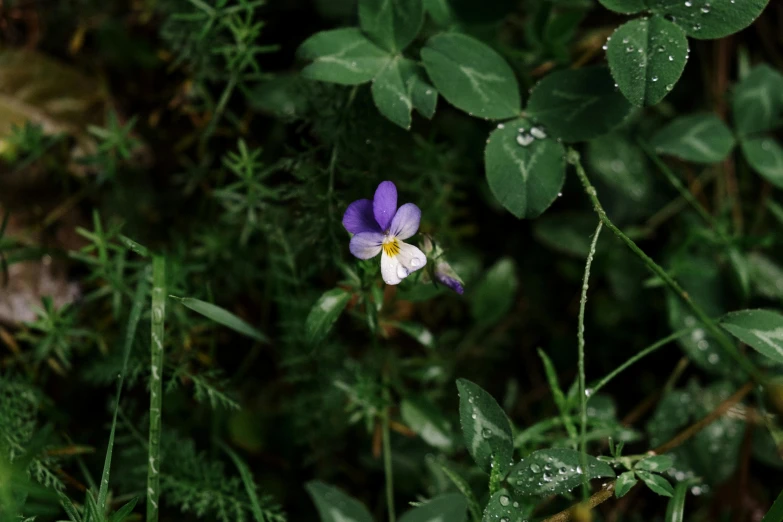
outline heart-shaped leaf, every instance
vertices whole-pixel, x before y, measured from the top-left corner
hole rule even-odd
[[[693,114],[676,119],[660,130],[653,136],[651,143],[657,152],[675,156],[688,161],[707,164],[721,162],[728,156],[735,144],[734,138],[730,130],[720,118],[713,114]]]
[[[543,129],[533,126],[526,120],[521,119],[502,124],[490,134],[485,150],[485,168],[488,183],[493,194],[503,206],[518,218],[533,218],[539,216],[554,202],[561,190],[565,180],[565,151],[563,145],[547,136]]]
[[[676,25],[659,16],[647,18],[638,18],[619,27],[607,43],[607,58],[614,78],[622,92],[631,103],[638,106],[657,104],[669,93],[682,74],[688,57],[688,42],[684,31]]]

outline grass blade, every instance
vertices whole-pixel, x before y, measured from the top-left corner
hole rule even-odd
[[[97,502],[97,506],[101,513],[105,513],[106,501],[108,490],[111,464],[119,404],[121,394],[126,370],[130,352],[136,332],[147,293],[147,285],[146,278],[142,277],[137,287],[132,306],[127,326],[123,349],[123,362],[117,385],[117,394],[112,424],[110,434],[99,491]]]
[[[238,470],[241,478],[251,502],[251,508],[256,522],[265,522],[266,518],[260,504],[256,490],[255,483],[250,470],[244,461],[230,448],[225,444],[221,442],[220,446],[229,456],[234,463]]]
[[[779,522],[783,521],[783,490],[781,492],[773,504],[769,511],[764,517],[761,522]]]
[[[166,278],[164,257],[156,256],[153,260],[153,276],[151,330],[151,369],[150,392],[150,417],[148,459],[147,504],[147,522],[157,522],[159,517],[160,475],[160,465],[159,458],[160,448],[162,408],[162,377],[164,357],[164,347],[165,305],[166,297],[165,288]]]
[[[173,296],[169,296],[178,301],[188,308],[216,322],[263,343],[268,343],[269,339],[265,335],[242,319],[230,312],[216,305],[194,298],[184,298]]]

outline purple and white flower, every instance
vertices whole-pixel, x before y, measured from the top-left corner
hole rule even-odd
[[[344,214],[342,223],[348,232],[354,234],[350,241],[350,252],[359,259],[370,259],[381,253],[381,271],[383,279],[388,285],[396,285],[411,273],[424,267],[427,261],[425,254],[418,248],[402,241],[411,237],[417,232],[420,223],[421,211],[414,203],[407,203],[397,208],[397,187],[390,181],[382,181],[376,190],[373,200],[363,199],[352,202]]]

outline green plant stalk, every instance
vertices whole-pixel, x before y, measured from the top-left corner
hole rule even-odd
[[[645,348],[630,358],[608,374],[597,383],[592,389],[592,393],[596,393],[610,382],[616,376],[641,359],[654,352],[660,348],[678,339],[691,332],[694,328],[686,328],[678,331],[664,338],[657,341],[653,344]]]
[[[164,354],[164,347],[165,301],[166,297],[165,286],[165,258],[157,255],[153,260],[153,276],[151,330],[151,367],[150,390],[150,420],[148,454],[147,511],[147,522],[157,522],[159,517],[160,477],[160,449],[162,406],[162,381]]]
[[[695,303],[687,292],[659,265],[643,251],[609,219],[598,198],[596,189],[590,182],[580,161],[579,153],[573,149],[569,149],[567,156],[568,160],[575,168],[576,173],[589,197],[600,220],[638,257],[643,261],[645,265],[667,285],[691,310],[698,319],[704,324],[707,329],[718,341],[723,350],[738,363],[740,367],[750,375],[756,382],[762,382],[762,377],[756,366],[740,353],[732,342],[710,317]]]
[[[382,421],[383,453],[385,480],[386,499],[387,505],[389,522],[396,522],[394,502],[394,495],[392,457],[390,439],[390,408],[388,405],[384,410]],[[384,395],[387,401],[389,400],[389,394],[388,383],[385,378],[384,387]]]
[[[584,321],[588,287],[591,266],[596,252],[598,238],[602,229],[603,223],[599,220],[598,224],[591,243],[585,266],[578,318],[578,362],[579,382],[580,404],[580,450],[581,466],[584,471],[582,484],[583,486],[583,495],[586,500],[589,496],[589,483],[586,472],[587,468],[586,449],[587,414],[587,398],[585,367],[585,358]]]
[[[115,434],[120,401],[129,356],[132,346],[148,289],[146,277],[142,277],[136,289],[125,335],[123,351],[123,362],[121,371],[118,377],[117,394],[112,424],[108,443],[99,491],[97,504],[101,513],[105,513],[108,494],[109,481]]]

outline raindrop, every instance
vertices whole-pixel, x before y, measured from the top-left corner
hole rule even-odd
[[[537,473],[541,471],[541,470],[540,466],[534,463],[530,465],[530,469],[533,473]]]
[[[701,12],[705,14],[708,14],[710,11],[710,7],[711,7],[709,3],[707,3],[701,8]]]
[[[691,7],[692,6],[692,2],[690,0],[686,0],[688,1],[685,1],[684,5],[687,7]]]
[[[502,123],[499,123],[497,126],[498,129],[502,129],[506,126]]]
[[[674,60],[673,56],[669,55],[668,58],[669,61],[673,61]]]
[[[700,31],[701,27],[701,25],[699,24],[695,24],[692,28],[693,31]]]
[[[518,508],[519,507],[519,503],[515,501],[513,504],[514,509],[515,508]]]
[[[576,469],[576,473],[578,474],[582,474],[583,472],[582,468],[580,467],[582,466],[577,466]]]
[[[566,469],[565,467],[561,467],[558,471],[559,474],[565,474],[567,470]]]
[[[539,127],[535,127],[531,128],[530,133],[534,138],[539,139],[545,139],[547,136],[543,129]]]
[[[584,390],[586,391],[584,392],[586,397],[590,397],[592,393],[592,390],[588,388]]]
[[[413,258],[410,263],[412,267],[418,267],[420,263],[419,259],[415,258]]]
[[[673,87],[673,84],[667,84],[666,89],[667,91],[671,91]]]
[[[526,147],[532,143],[535,139],[534,137],[528,134],[519,134],[516,139],[517,143],[521,146]]]
[[[477,414],[475,413],[474,412],[471,416],[473,420],[477,419]]]
[[[403,278],[407,277],[409,273],[409,270],[401,264],[397,266],[397,276],[402,279]]]
[[[632,46],[628,46],[626,49],[627,52],[629,53],[634,51],[634,47]]]
[[[717,353],[713,353],[708,356],[708,362],[711,364],[716,364],[720,361],[720,357]]]
[[[700,340],[697,344],[698,348],[703,351],[709,348],[709,342],[705,340]]]
[[[627,38],[623,38],[622,42],[625,44],[628,44],[629,42],[629,38],[625,37]]]
[[[606,44],[602,46],[603,51],[604,50],[607,50],[608,48],[608,44],[607,46]]]
[[[509,519],[504,517],[505,518],[501,518],[499,522],[509,522]]]
[[[426,95],[428,95],[432,94],[432,90],[431,89],[427,89],[425,92]]]
[[[500,504],[503,506],[508,506],[510,503],[510,499],[509,497],[505,495],[501,495],[499,499]]]
[[[550,471],[552,469],[550,465],[549,466],[548,464],[544,466],[544,470],[546,471]]]
[[[658,77],[657,76],[653,76],[651,80],[653,81],[651,82],[656,82],[658,81]]]
[[[562,195],[562,192],[559,192],[558,195],[558,197],[562,197],[563,193]],[[780,282],[783,283],[783,281]]]
[[[488,439],[492,436],[492,432],[490,429],[486,428],[485,427],[482,431],[482,436],[484,439]]]

